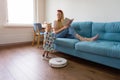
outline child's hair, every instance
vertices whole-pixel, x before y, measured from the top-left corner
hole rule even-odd
[[[51,27],[51,23],[47,23],[47,26]]]
[[[46,23],[47,25],[45,29],[46,32],[49,27],[51,29],[52,28],[51,23]]]

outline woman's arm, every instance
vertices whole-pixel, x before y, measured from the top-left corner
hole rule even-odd
[[[67,28],[69,27],[67,25],[60,28],[61,29],[56,28],[59,27],[57,25],[57,21],[54,21],[53,32],[57,34],[58,33],[62,31]]]
[[[63,27],[59,29],[57,29],[53,27],[53,32],[57,34],[58,33],[64,30],[66,28],[64,27]]]

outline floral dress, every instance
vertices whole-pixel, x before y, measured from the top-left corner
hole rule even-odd
[[[54,42],[55,36],[54,38],[54,33],[50,32],[45,32],[44,35],[44,41],[45,43],[43,45],[44,50],[47,51],[53,51],[54,49]]]

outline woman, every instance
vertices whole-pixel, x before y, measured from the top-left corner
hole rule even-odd
[[[95,36],[91,38],[86,38],[81,36],[77,34],[74,35],[74,36],[70,34],[69,33],[69,27],[71,23],[73,20],[73,18],[70,22],[69,21],[67,25],[63,26],[64,16],[64,14],[62,10],[57,10],[57,20],[54,21],[54,25],[53,30],[56,35],[57,38],[62,38],[70,36],[68,37],[71,38],[76,38],[82,41],[92,41],[97,39],[98,37],[98,35]]]
[[[67,25],[63,26],[64,16],[64,14],[62,10],[57,10],[57,20],[54,21],[54,25],[53,30],[56,35],[57,39],[59,37],[60,38],[67,37],[69,29],[68,31],[68,29],[70,25],[70,23],[71,23],[73,19],[69,22],[68,23]]]

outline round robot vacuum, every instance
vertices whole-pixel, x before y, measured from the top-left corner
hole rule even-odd
[[[64,67],[67,65],[67,60],[64,58],[56,57],[58,58],[53,58],[49,60],[49,65],[52,67],[57,67],[55,68]]]

